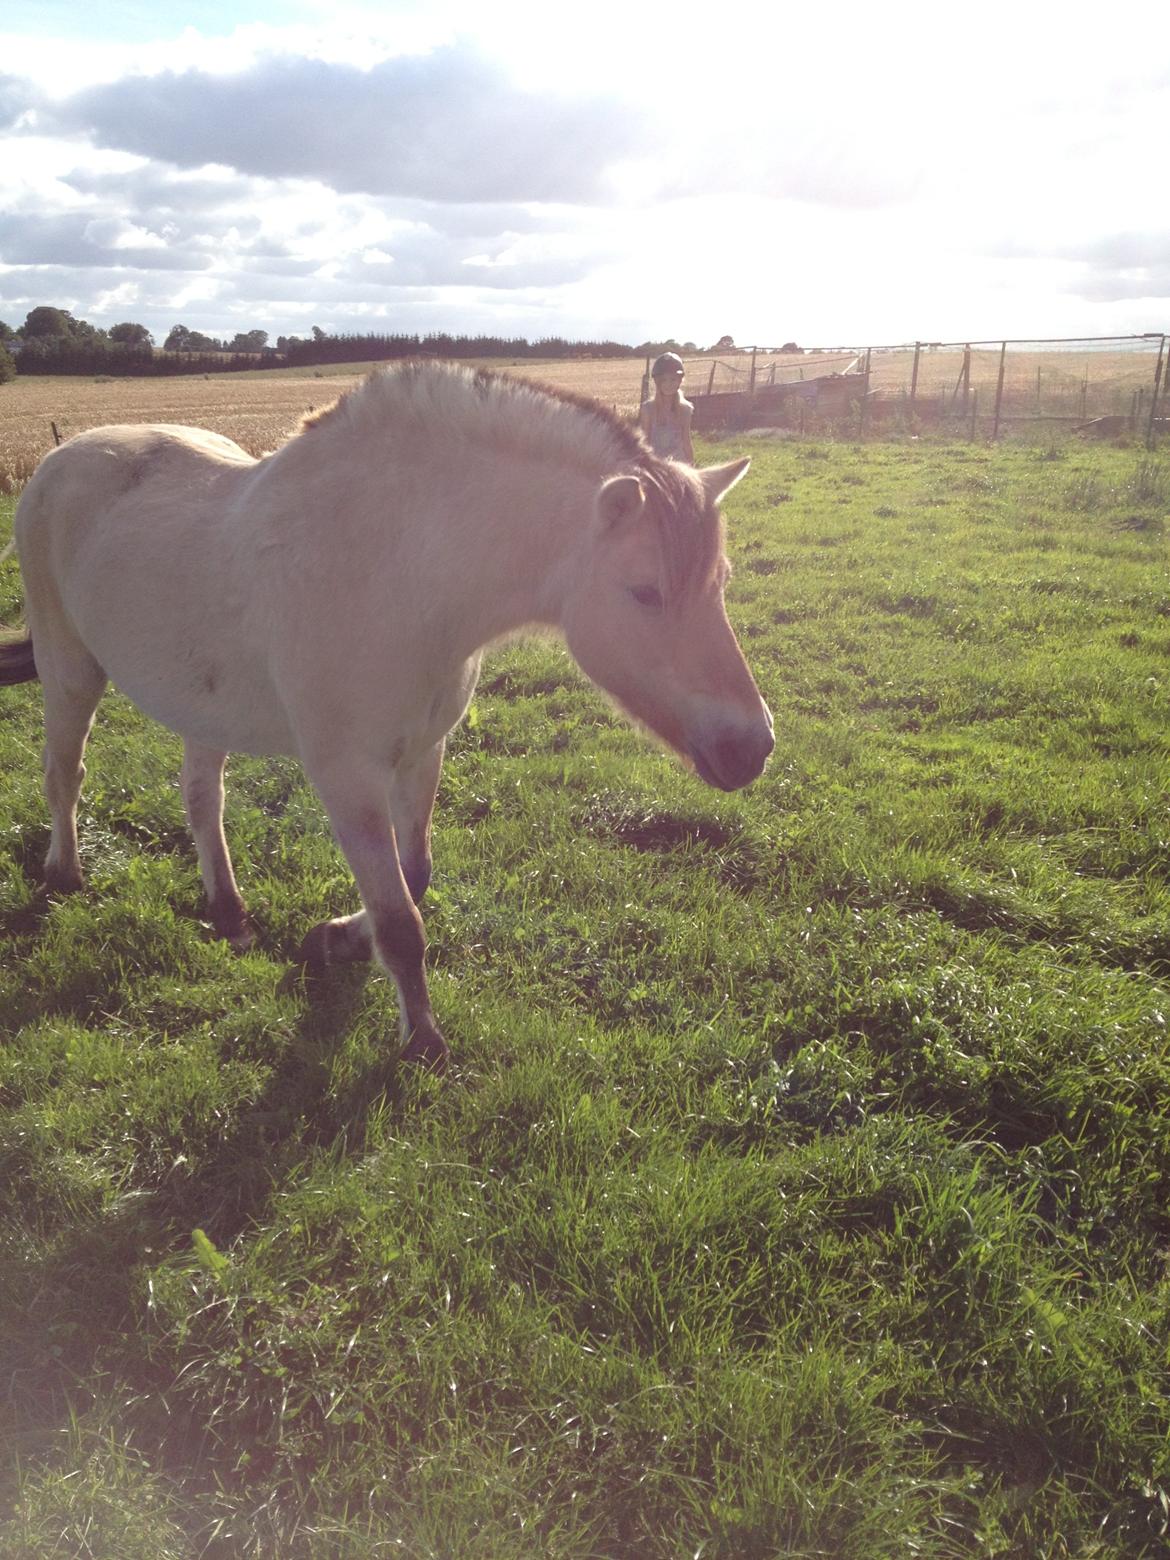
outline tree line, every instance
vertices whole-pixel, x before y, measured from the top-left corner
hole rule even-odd
[[[218,371],[231,368],[254,368],[267,349],[268,334],[261,330],[239,333],[232,341],[218,340],[176,324],[159,351],[151,332],[141,323],[126,321],[104,329],[72,315],[68,310],[40,305],[29,312],[22,326],[15,328],[0,320],[0,382],[20,374],[95,374],[136,376]]]
[[[670,340],[633,345],[611,341],[574,342],[557,336],[535,340],[488,335],[416,334],[331,334],[314,325],[308,337],[280,335],[272,345],[265,330],[240,331],[232,340],[214,338],[180,324],[174,326],[159,349],[147,327],[129,320],[103,329],[53,306],[38,306],[17,329],[0,320],[0,384],[20,374],[52,374],[140,376],[227,372],[260,367],[322,365],[422,357],[542,359],[557,358],[635,358],[668,350],[695,352],[695,343]],[[730,337],[715,345],[726,350]]]

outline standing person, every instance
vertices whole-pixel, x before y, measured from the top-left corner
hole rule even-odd
[[[693,406],[680,392],[685,368],[681,359],[676,353],[667,351],[657,358],[652,367],[655,395],[642,403],[639,421],[641,429],[656,454],[695,464],[690,431]]]

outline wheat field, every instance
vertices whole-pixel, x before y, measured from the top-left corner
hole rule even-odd
[[[250,378],[225,374],[221,376],[99,380],[57,376],[19,378],[0,392],[0,492],[12,492],[22,486],[54,443],[54,424],[62,440],[87,429],[115,423],[174,423],[204,427],[231,437],[255,455],[276,447],[305,412],[328,403],[354,382],[352,375],[317,380],[270,376]]]
[[[329,404],[374,366],[365,362],[290,375],[280,371],[153,379],[135,378],[117,379],[58,376],[24,377],[0,388],[0,494],[19,490],[54,443],[54,424],[62,440],[86,429],[118,423],[173,423],[202,427],[226,435],[257,456],[278,446],[304,414]],[[591,395],[631,415],[637,410],[643,366],[640,360],[493,363],[486,366],[580,394]]]

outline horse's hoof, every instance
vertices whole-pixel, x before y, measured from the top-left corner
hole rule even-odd
[[[258,935],[256,927],[249,917],[245,915],[232,931],[220,931],[219,935],[227,941],[233,950],[239,953],[249,952],[255,944]]]
[[[320,923],[312,928],[302,941],[298,953],[298,961],[318,969],[338,963],[359,963],[369,961],[372,955],[371,945],[359,918],[355,917]]]
[[[46,865],[44,871],[44,886],[49,893],[66,895],[81,891],[85,885],[82,874],[75,869]]]
[[[211,926],[216,936],[225,941],[236,951],[242,953],[250,950],[256,941],[257,930],[249,915],[241,908],[235,908],[218,911],[213,907],[210,916]]]
[[[400,1061],[406,1064],[419,1066],[430,1072],[441,1073],[445,1071],[450,1059],[450,1048],[438,1030],[416,1030],[411,1036],[401,1054]]]
[[[298,948],[296,956],[296,961],[317,970],[324,969],[330,962],[330,926],[328,922],[315,925],[304,937]]]

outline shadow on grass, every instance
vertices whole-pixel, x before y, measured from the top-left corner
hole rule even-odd
[[[333,1064],[351,1034],[373,966],[355,963],[318,972],[292,964],[280,984],[283,993],[299,995],[304,1005],[294,1033],[258,1096],[238,1115],[213,1161],[181,1184],[158,1192],[168,1223],[182,1240],[196,1227],[202,1228],[218,1243],[228,1243],[250,1224],[261,1219],[276,1188],[311,1153],[333,1147],[344,1153],[364,1151],[367,1117],[374,1107],[385,1104],[393,1113],[403,1109],[406,1096],[398,1059],[400,1044],[396,1026],[387,1036],[381,1058],[338,1087]]]
[[[591,798],[577,820],[578,826],[599,839],[610,839],[639,853],[664,856],[691,851],[700,852],[717,880],[734,891],[749,892],[760,885],[766,874],[754,844],[737,829],[713,817],[696,814],[682,814],[654,806],[639,806],[626,799],[612,799],[599,796]]]
[[[112,1373],[126,1382],[135,1419],[157,1417],[147,1401],[165,1390],[170,1380],[157,1380],[142,1339],[152,1303],[144,1272],[168,1257],[190,1251],[194,1230],[203,1229],[218,1248],[227,1246],[249,1226],[262,1223],[273,1199],[322,1148],[344,1155],[363,1151],[369,1111],[384,1103],[394,1115],[408,1114],[419,1095],[399,1078],[397,1031],[387,1037],[385,1059],[358,1072],[338,1091],[331,1066],[351,1034],[370,968],[356,964],[317,974],[293,966],[284,977],[283,989],[302,995],[303,1007],[296,1029],[272,1067],[260,1092],[228,1124],[220,1141],[202,1152],[200,1166],[189,1172],[182,1152],[152,1185],[130,1186],[102,1209],[80,1208],[32,1255],[36,1242],[12,1229],[12,1249],[0,1272],[0,1355],[10,1366],[0,1373],[0,1426],[20,1442],[21,1455],[51,1453],[64,1431],[98,1397],[100,1380]]]
[[[1144,973],[1163,980],[1170,971],[1170,935],[1161,924],[1132,937],[1112,934],[1090,924],[1065,923],[1043,913],[1041,908],[1025,904],[1012,895],[957,886],[940,880],[927,885],[921,895],[921,903],[959,930],[979,935],[993,932],[1018,946],[1047,945],[1057,951],[1084,949],[1097,963],[1129,973]]]
[[[34,935],[40,930],[51,908],[52,897],[45,886],[43,866],[49,843],[49,832],[46,827],[21,831],[17,834],[9,848],[20,874],[33,888],[35,896],[29,903],[0,914],[0,934],[11,940]]]

